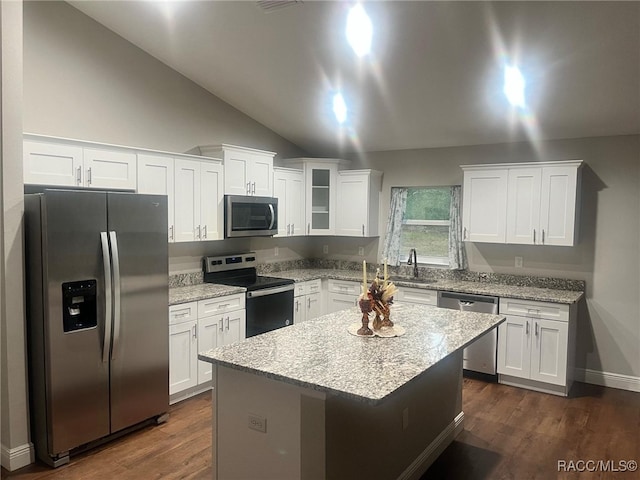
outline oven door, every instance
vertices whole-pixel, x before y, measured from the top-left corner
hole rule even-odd
[[[247,292],[246,305],[246,338],[293,324],[294,284],[268,288]]]
[[[272,236],[277,233],[278,198],[268,197],[225,195],[225,238],[256,236]]]

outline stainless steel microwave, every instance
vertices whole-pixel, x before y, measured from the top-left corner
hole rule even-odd
[[[232,195],[225,195],[224,209],[225,227],[225,238],[260,236],[272,236],[277,233],[278,199],[270,197]]]

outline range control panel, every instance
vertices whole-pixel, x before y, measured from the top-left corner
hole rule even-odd
[[[204,270],[205,273],[220,272],[234,270],[238,269],[255,267],[257,265],[255,252],[247,252],[249,253],[220,256],[207,256],[203,258]]]

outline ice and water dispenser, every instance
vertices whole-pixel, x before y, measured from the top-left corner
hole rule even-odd
[[[65,333],[96,327],[97,323],[96,281],[96,280],[93,279],[81,281],[62,283],[63,307],[63,329]]]

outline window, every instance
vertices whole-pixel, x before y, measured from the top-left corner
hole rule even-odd
[[[417,253],[418,263],[445,265],[449,264],[448,246],[449,242],[451,191],[450,187],[416,187],[407,189],[407,199],[405,213],[403,217],[400,239],[400,259],[405,262],[408,258],[410,249],[415,248]]]

